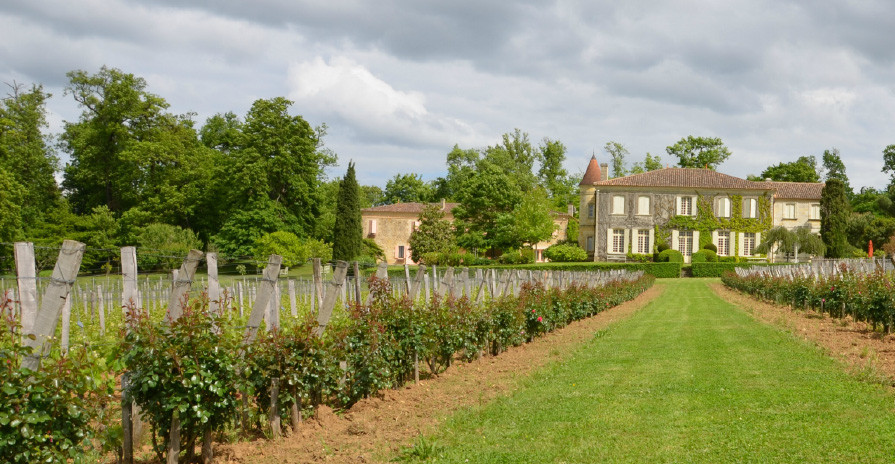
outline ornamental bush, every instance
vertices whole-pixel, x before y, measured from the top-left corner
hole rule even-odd
[[[671,249],[666,249],[658,254],[658,262],[677,262],[681,263],[685,261],[680,251],[675,250]]]
[[[691,255],[691,263],[717,262],[718,258],[717,254],[713,251],[708,249],[703,249],[696,252]]]
[[[544,256],[552,262],[582,262],[588,260],[588,255],[586,251],[581,248],[576,244],[566,243],[562,243],[558,244],[555,244],[544,250]]]

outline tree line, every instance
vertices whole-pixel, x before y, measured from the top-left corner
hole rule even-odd
[[[198,124],[193,113],[172,114],[165,99],[148,91],[145,79],[114,68],[104,67],[92,74],[80,70],[68,72],[64,95],[73,99],[81,111],[77,121],[65,121],[60,134],[48,134],[46,101],[52,96],[40,85],[9,84],[9,92],[0,102],[0,216],[0,244],[26,239],[51,248],[67,237],[86,243],[91,251],[83,260],[88,270],[110,265],[118,246],[135,244],[155,253],[142,253],[143,267],[161,267],[190,248],[203,248],[226,256],[246,258],[286,246],[293,250],[293,266],[313,256],[374,260],[383,252],[373,243],[360,238],[360,208],[400,202],[456,202],[454,228],[434,227],[439,239],[420,246],[420,251],[449,253],[461,249],[480,255],[495,256],[546,240],[555,232],[552,212],[565,212],[568,204],[577,204],[581,172],[569,173],[563,166],[568,150],[560,140],[545,138],[535,145],[519,128],[502,135],[497,144],[483,148],[454,147],[446,155],[446,174],[426,182],[418,173],[397,173],[381,187],[357,184],[352,163],[343,178],[327,178],[326,169],[336,165],[337,155],[325,146],[326,124],[315,126],[292,112],[294,103],[283,96],[256,100],[244,115],[223,111]],[[812,155],[769,167],[756,178],[810,182],[833,179],[843,180],[849,206],[846,235],[851,248],[861,248],[869,240],[882,244],[895,233],[895,186],[882,191],[864,187],[855,194],[849,185],[839,153],[834,149],[825,151],[820,165]],[[687,136],[665,149],[677,166],[715,169],[732,154],[720,138]],[[660,156],[647,153],[643,161],[628,164],[629,151],[620,143],[611,140],[604,147],[616,177],[663,168]],[[884,149],[884,171],[895,177],[895,144]],[[567,233],[574,243],[578,231],[574,219]],[[9,267],[10,254],[4,251],[2,267]],[[442,220],[432,211],[423,220]],[[62,167],[59,154],[67,155],[68,162]]]

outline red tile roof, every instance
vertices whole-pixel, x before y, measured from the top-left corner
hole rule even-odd
[[[427,205],[426,203],[412,202],[408,202],[406,203],[397,203],[362,209],[362,212],[375,213],[411,213],[420,214]],[[459,203],[446,202],[444,205],[444,209],[445,213],[450,214],[455,207],[459,205]],[[431,204],[440,206],[442,203],[433,203]]]
[[[582,180],[579,185],[591,185],[595,182],[600,181],[602,175],[600,166],[594,155],[592,157],[585,172]]]
[[[593,183],[598,186],[626,186],[649,187],[674,187],[697,188],[730,189],[763,190],[769,190],[773,187],[767,186],[765,182],[755,182],[732,176],[708,169],[686,168],[667,168]]]
[[[825,183],[782,182],[778,182],[770,181],[765,183],[771,188],[776,190],[775,198],[782,199],[820,199]]]

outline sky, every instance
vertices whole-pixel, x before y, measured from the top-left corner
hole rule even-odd
[[[81,111],[64,91],[69,70],[83,70],[92,74],[105,65],[145,78],[149,91],[166,99],[173,114],[193,113],[199,126],[211,115],[231,111],[243,116],[256,99],[284,96],[296,102],[291,109],[315,126],[326,124],[325,145],[339,156],[339,164],[327,173],[339,177],[354,159],[360,183],[383,186],[394,174],[415,172],[430,180],[445,173],[445,155],[455,146],[480,149],[498,143],[502,134],[521,128],[537,146],[546,136],[568,147],[566,167],[573,174],[584,170],[592,154],[606,162],[605,142],[616,141],[628,147],[630,162],[641,161],[647,152],[661,156],[663,164],[675,164],[664,148],[689,135],[721,138],[733,153],[717,170],[736,176],[757,175],[768,166],[838,148],[853,186],[885,187],[890,179],[882,171],[882,149],[895,142],[895,1],[800,1],[778,0],[655,1],[357,0],[2,0],[0,12],[0,83],[42,84],[53,96],[48,103],[51,132],[60,132],[64,121],[76,121]]]

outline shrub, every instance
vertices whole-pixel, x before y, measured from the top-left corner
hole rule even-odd
[[[101,412],[109,406],[105,403],[111,398],[114,382],[103,359],[85,347],[74,347],[65,357],[55,353],[43,361],[40,371],[35,372],[21,366],[21,360],[32,351],[20,343],[21,336],[16,323],[4,316],[0,316],[0,376],[2,383],[0,390],[0,461],[11,464],[41,462],[95,462],[98,457],[91,454],[91,441],[104,424]],[[0,306],[0,314],[4,314],[9,308]]]
[[[717,246],[712,243],[708,243],[702,247],[705,250],[710,250],[717,253]]]
[[[707,249],[702,249],[697,252],[693,253],[691,257],[691,263],[717,262],[718,258],[717,254],[711,250]]]
[[[658,258],[658,262],[673,262],[680,263],[684,262],[683,255],[679,251],[671,249],[667,249],[659,253]]]
[[[127,392],[141,408],[152,429],[154,447],[159,460],[163,461],[172,420],[176,413],[181,425],[181,448],[191,454],[194,443],[206,434],[222,430],[233,418],[237,408],[236,383],[238,376],[238,342],[235,330],[219,330],[226,321],[219,313],[209,311],[207,301],[188,305],[180,318],[170,323],[167,318],[155,323],[143,311],[129,311],[128,324],[132,329],[124,338],[117,355],[130,374]]]
[[[661,252],[666,250],[670,248],[668,244],[664,242],[659,242],[656,247],[657,253],[661,253]]]
[[[139,247],[154,250],[148,253],[138,251],[138,262],[141,269],[156,269],[169,270],[177,268],[191,249],[201,249],[201,243],[194,231],[167,224],[153,223],[142,229],[137,239]]]
[[[552,262],[582,262],[588,260],[588,256],[586,251],[580,248],[577,244],[565,243],[555,244],[544,250],[544,256]]]
[[[511,251],[503,254],[498,258],[498,262],[502,264],[528,264],[534,262],[533,256],[524,254],[518,251]]]
[[[653,255],[649,254],[644,254],[628,253],[626,258],[630,261],[639,262],[649,262],[653,260]]]

